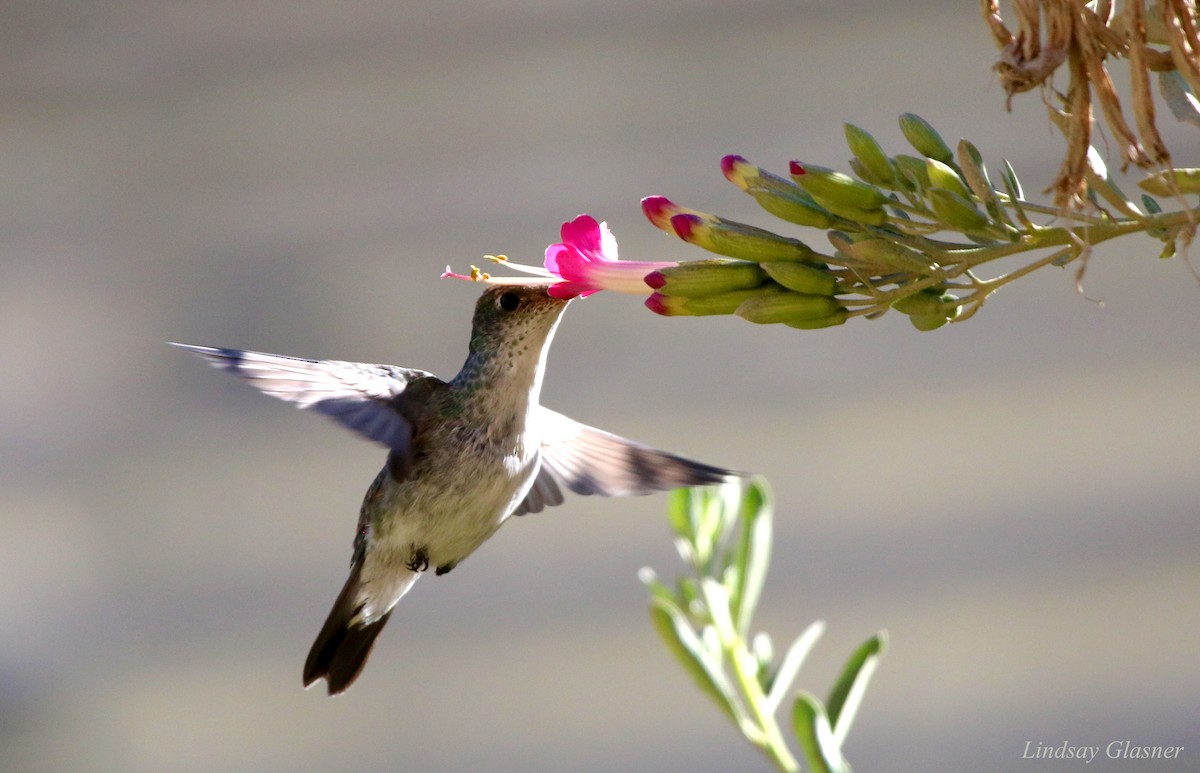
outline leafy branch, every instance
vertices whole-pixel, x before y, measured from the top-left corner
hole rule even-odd
[[[660,581],[651,568],[642,569],[641,578],[651,592],[651,618],[668,648],[698,684],[754,746],[760,749],[782,772],[800,769],[776,717],[805,659],[825,626],[814,621],[777,660],[768,634],[751,634],[751,622],[768,571],[772,535],[772,506],[764,480],[755,480],[744,487],[733,484],[718,488],[679,490],[672,495],[669,516],[679,554],[691,571],[671,587]],[[810,771],[850,771],[841,749],[867,685],[885,646],[886,634],[882,632],[869,639],[852,654],[825,701],[801,690],[793,699],[791,716],[793,731]]]

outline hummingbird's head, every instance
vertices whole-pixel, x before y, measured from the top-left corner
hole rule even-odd
[[[472,354],[487,355],[496,354],[507,359],[537,362],[551,339],[560,317],[570,301],[554,298],[547,293],[547,284],[504,284],[488,286],[479,298],[475,309],[470,347]]]

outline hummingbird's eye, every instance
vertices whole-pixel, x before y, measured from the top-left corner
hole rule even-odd
[[[521,300],[519,295],[515,292],[504,292],[499,298],[498,303],[501,309],[508,312],[514,311],[519,307]]]

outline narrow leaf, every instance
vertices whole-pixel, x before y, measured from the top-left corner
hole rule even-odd
[[[793,727],[811,773],[849,773],[850,769],[834,739],[832,730],[824,708],[816,697],[802,690],[798,695],[793,706]]]
[[[1013,209],[1019,221],[1027,228],[1032,228],[1033,224],[1025,212],[1021,203],[1023,199],[1023,191],[1019,181],[1010,163],[1004,158],[1001,175],[1009,200],[1009,204]]]
[[[675,604],[678,604],[675,594],[671,589],[659,580],[655,572],[649,567],[643,567],[638,573],[639,580],[643,582],[651,592],[653,598],[661,598]]]
[[[772,668],[774,657],[774,649],[769,635],[764,632],[758,632],[754,637],[751,643],[751,649],[756,661],[755,676],[764,694],[770,690],[772,675]]]
[[[723,645],[727,635],[733,635],[735,631],[731,615],[729,590],[723,585],[711,577],[705,577],[700,579],[700,588],[713,620],[713,626],[721,637]]]
[[[1200,193],[1200,168],[1173,168],[1157,172],[1137,181],[1137,185],[1150,194],[1161,196],[1177,196],[1181,194]]]
[[[717,547],[723,528],[723,514],[719,496],[710,488],[698,488],[692,490],[691,505],[691,517],[694,524],[697,565],[703,567],[706,571],[711,569],[711,562]]]
[[[829,717],[832,724],[835,741],[839,746],[844,742],[864,694],[868,683],[877,666],[886,644],[886,632],[882,631],[866,641],[853,653],[831,691],[827,704]]]
[[[768,713],[773,714],[782,702],[784,695],[788,693],[806,657],[824,631],[825,625],[823,621],[813,621],[789,647],[772,681],[766,701]]]
[[[996,194],[990,180],[980,152],[972,143],[964,139],[957,145],[957,157],[963,176],[974,195],[984,204],[990,218],[997,223],[1012,225]]]
[[[1200,126],[1200,103],[1178,71],[1173,70],[1158,72],[1160,92],[1171,111],[1177,120]]]
[[[733,595],[732,603],[737,629],[743,637],[747,637],[751,621],[763,588],[769,566],[773,530],[771,498],[764,479],[757,477],[743,495],[740,511],[741,530],[736,551],[736,563],[738,584]]]
[[[673,531],[681,538],[690,539],[692,532],[689,514],[691,493],[689,489],[676,489],[670,493],[668,501],[668,520]]]
[[[1098,194],[1126,215],[1137,218],[1143,218],[1144,214],[1109,176],[1106,164],[1093,146],[1089,146],[1087,156],[1087,168],[1085,172],[1089,195]]]
[[[697,684],[739,727],[742,719],[740,709],[734,701],[732,689],[720,667],[707,653],[683,612],[677,607],[664,599],[657,597],[651,601],[651,617],[656,629],[671,652],[693,678]]]

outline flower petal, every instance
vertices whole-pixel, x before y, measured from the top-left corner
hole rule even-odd
[[[586,254],[603,256],[603,240],[602,231],[608,231],[607,226],[601,226],[592,216],[585,214],[580,214],[571,221],[563,223],[560,232],[564,243],[574,247]],[[611,232],[607,239],[612,240]]]
[[[545,252],[545,269],[550,273],[556,276],[561,276],[561,270],[562,262],[561,257],[565,253],[570,252],[571,248],[567,245],[562,243],[548,245]]]
[[[562,300],[568,300],[578,297],[585,297],[598,291],[598,288],[592,288],[587,285],[573,282],[565,281],[550,286],[547,291],[550,296]]]

